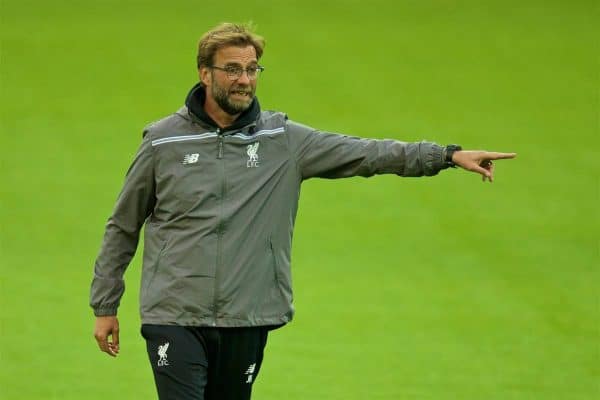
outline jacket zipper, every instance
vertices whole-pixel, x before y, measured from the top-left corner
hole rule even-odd
[[[223,135],[220,133],[218,133],[218,150],[217,159],[222,159],[223,157]],[[219,131],[220,130],[216,131],[219,132]]]
[[[219,221],[217,225],[217,245],[216,266],[214,282],[213,316],[212,326],[217,326],[218,314],[218,294],[219,273],[222,268],[222,247],[224,228],[224,200],[226,184],[225,179],[225,163],[223,158],[224,156],[224,136],[222,129],[218,128],[216,132],[218,136],[218,144],[217,159],[222,160],[220,161],[221,173],[221,187],[219,211]]]
[[[224,214],[223,210],[224,206],[225,184],[225,166],[223,158],[223,134],[221,129],[219,127],[216,132],[218,136],[218,146],[217,159],[221,160],[220,163],[221,186],[219,210],[219,220],[217,226],[217,244],[216,265],[214,283],[213,315],[213,320],[212,325],[216,327],[218,318],[218,291],[219,273],[222,267],[222,246],[223,234]]]

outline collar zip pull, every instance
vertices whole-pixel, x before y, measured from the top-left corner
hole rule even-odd
[[[223,157],[223,136],[220,128],[218,128],[216,133],[218,134],[218,152],[217,159],[222,159]]]

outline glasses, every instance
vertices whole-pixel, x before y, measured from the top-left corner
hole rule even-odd
[[[225,72],[228,78],[232,81],[238,80],[242,76],[244,71],[246,72],[248,79],[252,80],[256,80],[259,76],[262,71],[264,71],[264,67],[258,65],[254,66],[250,66],[244,69],[238,65],[229,65],[224,67],[211,66],[210,68],[217,69]]]

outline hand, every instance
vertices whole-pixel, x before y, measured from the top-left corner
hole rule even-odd
[[[116,316],[101,316],[96,318],[94,333],[94,336],[99,346],[100,350],[115,358],[119,352],[119,323]],[[109,342],[109,335],[111,339]]]
[[[516,157],[516,153],[504,153],[480,151],[455,151],[452,157],[452,162],[465,169],[471,171],[476,172],[482,175],[482,179],[484,182],[487,178],[490,182],[493,182],[493,176],[495,167],[492,160],[509,159]]]

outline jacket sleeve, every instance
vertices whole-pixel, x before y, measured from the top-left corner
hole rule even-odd
[[[314,177],[329,178],[342,178],[356,176],[368,177],[377,174],[394,174],[411,177],[436,175],[441,169],[447,168],[446,164],[442,159],[443,148],[435,143],[425,142],[406,143],[394,140],[379,140],[354,137],[333,133],[321,132],[292,121],[286,121],[291,145],[302,179],[306,179]]]
[[[112,213],[107,223],[102,245],[94,266],[94,275],[91,286],[90,297],[90,304],[96,316],[116,315],[120,300],[124,292],[124,283],[123,276],[125,271],[136,251],[141,227],[154,208],[155,200],[155,184],[151,140],[144,130],[144,138],[127,173],[123,187],[118,197]]]

